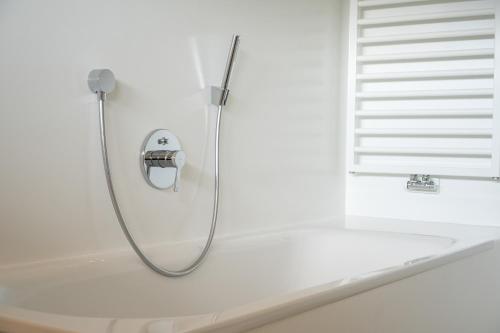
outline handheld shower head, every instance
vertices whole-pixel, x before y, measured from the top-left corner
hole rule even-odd
[[[235,34],[232,39],[231,46],[229,52],[225,70],[221,88],[224,90],[228,89],[230,77],[232,72],[234,63],[236,56],[240,40],[240,36]]]
[[[229,89],[228,89],[230,77],[232,72],[240,39],[239,35],[233,35],[233,36],[229,52],[225,70],[221,86],[221,92],[220,99],[216,105],[226,105],[227,99],[229,95]]]
[[[103,93],[107,94],[114,90],[116,82],[114,75],[112,71],[108,69],[95,69],[90,72],[88,76],[88,85],[90,90],[94,93]]]

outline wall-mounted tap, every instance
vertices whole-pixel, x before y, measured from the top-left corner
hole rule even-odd
[[[415,174],[410,176],[410,178],[407,182],[406,187],[408,191],[415,192],[426,192],[435,193],[439,192],[439,179],[433,178],[429,175],[419,175]]]

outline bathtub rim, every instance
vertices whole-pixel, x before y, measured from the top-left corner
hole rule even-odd
[[[242,305],[216,313],[179,317],[145,318],[102,318],[84,317],[56,314],[30,310],[10,305],[0,305],[0,330],[11,332],[100,332],[136,332],[148,326],[147,332],[159,332],[160,327],[175,326],[175,332],[236,332],[246,329],[256,328],[265,324],[320,307],[327,304],[336,302],[346,298],[432,269],[491,249],[495,246],[495,238],[475,238],[471,239],[458,239],[448,247],[438,251],[434,255],[424,258],[412,260],[413,262],[364,273],[359,276],[350,277]],[[397,231],[344,228],[350,231],[380,232],[454,239],[445,235],[435,235],[431,233],[414,233]],[[307,229],[318,227],[325,227],[325,225],[308,226]],[[330,229],[336,229],[330,225]]]

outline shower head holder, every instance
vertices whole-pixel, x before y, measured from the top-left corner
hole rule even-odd
[[[90,72],[88,76],[88,84],[89,88],[92,92],[97,94],[102,93],[107,94],[113,91],[116,85],[116,81],[114,75],[112,71],[108,69],[95,69]]]

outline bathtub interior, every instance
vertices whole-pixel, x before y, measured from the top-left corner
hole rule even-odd
[[[426,258],[452,246],[454,242],[451,238],[382,232],[354,231],[336,228],[317,228],[297,229],[278,232],[229,238],[216,241],[213,251],[202,267],[189,276],[177,279],[166,279],[146,269],[132,253],[110,253],[106,255],[80,257],[9,268],[0,272],[3,286],[1,299],[3,303],[30,310],[64,315],[88,317],[143,318],[187,316],[218,312],[253,302],[291,293],[336,281],[355,279],[367,273],[400,266],[419,258]],[[155,248],[158,252],[167,253],[172,249],[167,246]]]

